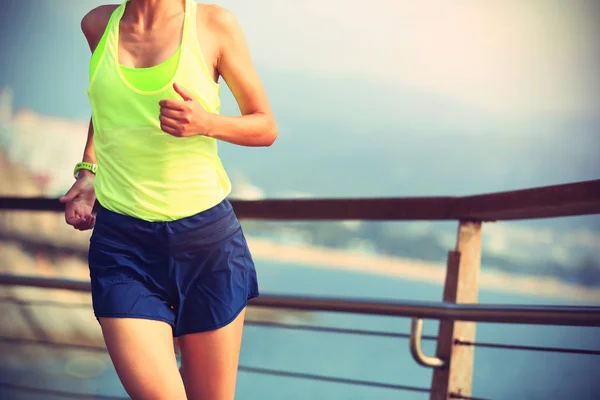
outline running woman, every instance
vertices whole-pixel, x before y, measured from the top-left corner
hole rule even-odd
[[[217,152],[218,140],[244,146],[270,146],[277,137],[277,128],[263,86],[252,63],[246,40],[233,14],[218,6],[198,4],[193,0],[129,0],[120,5],[105,5],[91,10],[80,23],[91,50],[89,94],[92,113],[83,159],[75,168],[75,183],[60,200],[65,204],[65,221],[80,231],[94,228],[90,241],[89,258],[93,308],[110,355],[123,386],[132,399],[233,400],[245,312],[248,300],[259,295],[256,272],[243,232],[227,198],[232,187]],[[221,76],[237,100],[242,116],[220,116],[219,80]],[[181,351],[181,371],[177,367],[172,338],[177,337]],[[96,198],[100,206],[97,215],[91,215]]]

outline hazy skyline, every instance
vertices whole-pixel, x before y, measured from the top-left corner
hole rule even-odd
[[[347,75],[419,89],[445,97],[450,101],[465,103],[502,116],[524,115],[538,113],[557,113],[561,115],[586,115],[599,110],[593,100],[598,101],[600,48],[594,35],[598,33],[598,24],[594,19],[598,5],[588,1],[563,2],[542,0],[468,0],[446,1],[372,0],[367,7],[364,2],[336,0],[308,0],[289,3],[272,0],[249,1],[225,0],[220,2],[235,12],[243,22],[259,63],[288,70],[299,70],[330,75]]]
[[[600,8],[596,2],[582,0],[567,2],[540,0],[466,0],[444,1],[373,0],[367,8],[363,2],[335,0],[310,0],[291,2],[268,0],[222,0],[217,3],[233,11],[244,28],[256,65],[263,76],[274,70],[324,80],[322,91],[328,91],[327,77],[355,79],[398,88],[397,100],[404,100],[403,91],[424,93],[452,104],[460,104],[490,116],[507,119],[551,115],[555,117],[599,119],[600,47],[597,40],[598,24],[594,18]],[[85,94],[89,51],[79,28],[80,19],[90,9],[105,2],[94,0],[68,1],[11,0],[3,2],[6,12],[2,18],[2,73],[0,85],[16,87],[16,103],[41,103],[41,99],[19,100],[23,87],[34,87],[37,92],[57,92],[71,108],[69,114],[58,105],[45,107],[51,112],[66,116],[82,117],[89,108]],[[315,105],[306,104],[307,112]],[[356,93],[356,100],[360,101],[361,93]]]

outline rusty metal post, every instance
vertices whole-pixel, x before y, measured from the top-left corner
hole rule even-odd
[[[447,400],[451,393],[459,394],[470,397],[472,385],[472,373],[474,361],[474,348],[470,346],[460,346],[455,343],[456,339],[475,341],[475,322],[455,322],[448,320],[441,320],[440,323],[436,355],[440,359],[447,360],[447,367],[434,370],[433,375],[430,400]],[[459,221],[456,251],[450,251],[448,255],[447,270],[443,297],[443,301],[457,303],[477,303],[478,297],[478,286],[481,256],[481,222]]]

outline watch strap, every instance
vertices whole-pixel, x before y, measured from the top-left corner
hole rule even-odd
[[[75,180],[76,178],[77,180],[79,171],[83,169],[88,170],[95,174],[97,169],[97,164],[95,164],[87,162],[80,162],[75,165],[75,166],[73,174],[74,174]]]

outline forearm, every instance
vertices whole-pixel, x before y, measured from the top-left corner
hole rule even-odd
[[[272,115],[261,113],[255,113],[241,116],[224,116],[216,114],[211,114],[205,135],[216,139],[243,146],[271,146],[277,137],[277,127]]]
[[[91,163],[96,165],[96,159],[94,149],[93,140],[94,130],[92,120],[90,119],[87,138],[83,154],[82,161]],[[90,171],[84,170],[80,170],[80,176],[84,176],[88,174],[93,175]]]
[[[82,160],[82,161],[96,164],[96,159],[94,150],[93,141],[94,130],[92,120],[90,119],[87,138]]]

